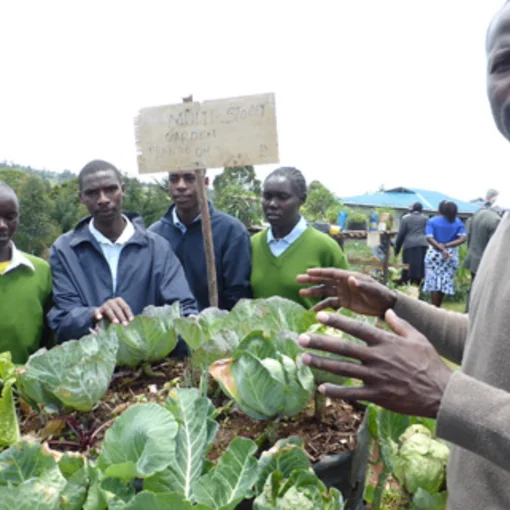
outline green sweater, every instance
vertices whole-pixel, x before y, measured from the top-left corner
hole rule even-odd
[[[296,282],[297,275],[305,273],[308,268],[323,267],[347,268],[347,261],[337,242],[327,235],[310,226],[305,232],[287,248],[285,252],[278,257],[274,256],[268,245],[267,238],[267,229],[251,237],[252,247],[252,265],[251,284],[254,298],[266,298],[274,296],[280,296],[294,301],[310,309],[320,299],[304,298],[299,295],[299,290],[304,287]]]
[[[27,254],[21,253],[34,265],[35,271],[23,264],[0,276],[0,352],[11,351],[13,363],[24,364],[29,356],[47,342],[50,337],[45,326],[45,314],[50,304],[52,285],[51,272],[48,263],[41,259]]]

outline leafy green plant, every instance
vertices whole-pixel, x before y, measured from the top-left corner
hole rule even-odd
[[[445,505],[439,507],[441,501],[446,501],[446,493],[439,493],[444,484],[448,454],[448,448],[440,441],[434,438],[436,424],[435,420],[424,418],[401,415],[370,404],[367,410],[370,433],[373,439],[372,444],[372,455],[378,450],[378,456],[373,463],[382,467],[375,487],[368,483],[365,489],[365,499],[370,503],[373,510],[384,509],[383,502],[387,489],[387,482],[393,475],[399,483],[404,497],[411,495],[414,505],[414,499],[417,493],[416,503],[423,506],[413,506],[412,508],[425,510],[432,509],[443,510]]]
[[[432,437],[430,430],[419,424],[409,426],[399,439],[399,447],[394,462],[394,473],[396,477],[409,493],[413,494],[420,488],[432,494],[438,493],[444,485],[446,477],[446,467],[449,455],[449,448],[441,441]]]
[[[277,471],[272,473],[267,480],[265,484],[262,492],[254,501],[254,510],[265,510],[291,508],[306,510],[342,510],[344,506],[343,498],[340,492],[334,488],[328,490],[313,472],[304,469],[293,471],[289,478],[285,478],[283,473]]]
[[[111,324],[106,332],[102,332],[100,336],[115,336],[118,341],[117,366],[135,367],[143,363],[150,363],[161,360],[177,346],[178,336],[173,323],[180,315],[179,303],[175,301],[174,305],[162,307],[148,307],[127,326]]]
[[[292,332],[301,333],[307,330],[309,326],[317,322],[314,312],[306,309],[298,303],[281,297],[276,296],[272,298],[248,300],[249,299],[241,300],[226,317],[223,327],[231,329],[236,332],[239,338],[243,338],[254,331],[260,330],[267,334],[274,332],[288,331]]]
[[[47,412],[58,413],[69,410],[90,411],[101,399],[105,394],[111,381],[117,357],[118,343],[116,337],[110,336],[90,335],[78,340],[72,340],[48,350],[42,348],[31,356],[24,367],[18,370],[18,385],[24,395],[38,403],[43,405]]]
[[[304,449],[304,443],[300,437],[293,436],[278,441],[273,447],[262,453],[259,462],[259,478],[255,488],[257,496],[253,508],[263,510],[287,508],[300,508],[318,510],[343,509],[343,502],[341,494],[335,489],[328,490],[317,477],[311,468],[311,463]]]
[[[49,510],[81,510],[85,501],[88,485],[86,459],[80,456],[63,455],[52,452],[46,447],[34,442],[23,441],[0,453],[0,510],[30,510],[34,509]]]
[[[0,404],[0,446],[9,446],[17,442],[20,437],[19,432],[19,428],[13,395],[13,386],[16,381],[16,373],[14,364],[13,364],[10,352],[4,352],[0,354],[0,385],[1,389]]]
[[[245,338],[234,352],[232,358],[215,362],[210,366],[210,373],[219,383],[226,394],[235,401],[241,410],[251,417],[258,420],[270,419],[282,416],[292,416],[297,414],[306,406],[314,392],[315,386],[311,369],[303,364],[299,355],[301,350],[294,340],[281,336],[266,336],[260,331],[255,331]]]
[[[136,478],[147,478],[166,468],[175,452],[175,443],[174,439],[178,432],[178,425],[173,414],[163,407],[157,404],[150,403],[148,404],[135,404],[128,409],[117,419],[115,423],[106,433],[98,463],[98,467],[102,470],[107,477],[119,478],[126,481]]]

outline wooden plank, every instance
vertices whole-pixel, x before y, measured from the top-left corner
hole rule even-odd
[[[274,93],[200,102],[190,102],[141,109],[135,121],[135,128],[139,170],[140,174],[179,171],[273,163],[279,163],[275,100]]]

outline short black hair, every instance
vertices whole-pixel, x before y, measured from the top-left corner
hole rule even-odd
[[[0,192],[4,192],[7,194],[12,194],[15,198],[17,202],[18,200],[18,198],[16,193],[12,187],[5,182],[4,181],[0,181]]]
[[[84,178],[90,175],[101,171],[110,170],[114,172],[120,184],[122,184],[122,176],[119,170],[112,164],[108,162],[101,160],[93,160],[85,165],[80,171],[78,177],[79,185],[79,189],[82,190],[83,182]]]
[[[301,171],[294,167],[280,167],[269,174],[265,180],[266,181],[273,177],[283,177],[289,179],[298,197],[305,201],[307,196],[307,185],[305,177]]]
[[[456,204],[454,202],[450,201],[444,201],[443,207],[441,212],[447,219],[450,223],[453,223],[457,216],[458,212],[458,208]]]
[[[416,202],[411,206],[411,210],[414,212],[422,212],[423,210],[423,206],[420,202]]]

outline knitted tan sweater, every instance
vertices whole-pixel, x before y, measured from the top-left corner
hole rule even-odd
[[[510,509],[510,218],[508,214],[501,222],[482,259],[472,293],[469,316],[438,309],[424,303],[399,295],[395,309],[397,314],[408,321],[424,334],[444,357],[462,365],[462,369],[454,373],[442,401],[437,422],[437,435],[454,444],[450,459],[447,479],[449,495],[448,509],[461,510],[471,510]]]

